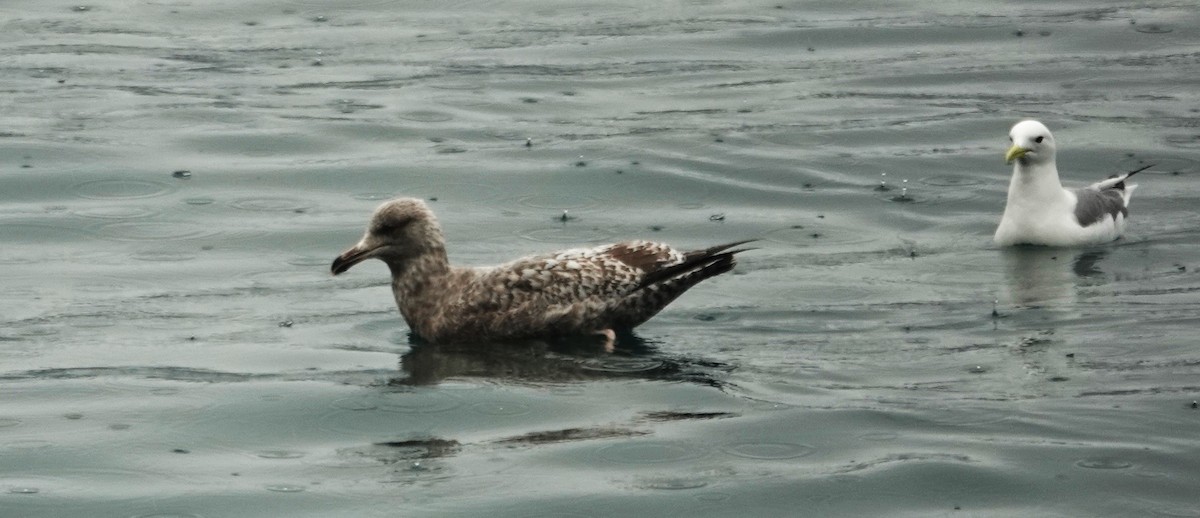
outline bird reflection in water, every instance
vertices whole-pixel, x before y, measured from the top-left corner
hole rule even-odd
[[[1005,275],[1009,301],[1019,305],[1039,305],[1051,302],[1075,301],[1077,286],[1092,284],[1104,275],[1100,265],[1110,252],[1106,249],[1071,249],[1035,246],[1015,246],[1001,250],[1005,266]]]
[[[702,359],[668,355],[659,351],[655,342],[628,333],[618,335],[614,344],[603,336],[587,336],[576,339],[550,342],[533,340],[516,342],[492,343],[431,344],[409,335],[410,349],[400,357],[400,369],[405,375],[389,380],[389,385],[410,386],[434,385],[451,378],[476,378],[533,383],[567,383],[577,381],[616,379],[640,379],[690,382],[722,388],[726,385],[719,377],[733,368],[729,365]]]

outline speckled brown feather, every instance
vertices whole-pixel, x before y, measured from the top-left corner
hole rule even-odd
[[[367,257],[377,257],[388,263],[393,275],[393,291],[402,315],[416,334],[432,342],[452,342],[556,337],[632,328],[646,321],[699,281],[730,271],[735,262],[732,255],[741,250],[728,250],[744,242],[733,243],[696,251],[680,252],[665,244],[646,241],[630,241],[590,248],[579,248],[523,258],[489,268],[451,268],[446,260],[441,232],[432,213],[420,200],[402,199],[386,203],[377,210],[366,235],[357,247],[346,252],[334,264],[335,275]],[[390,234],[381,236],[373,233],[376,229],[388,229]],[[384,250],[368,254],[359,249]],[[399,250],[419,250],[416,254]]]

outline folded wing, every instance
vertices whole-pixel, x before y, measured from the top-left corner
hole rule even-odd
[[[582,334],[607,329],[627,329],[643,323],[696,283],[732,269],[739,242],[694,251],[680,252],[665,244],[646,241],[630,241],[594,248],[566,250],[555,254],[524,258],[479,272],[477,278],[456,303],[463,311],[491,321],[492,331],[507,334],[556,334],[561,335]]]

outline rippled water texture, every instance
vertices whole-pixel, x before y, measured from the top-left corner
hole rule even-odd
[[[0,6],[0,514],[6,517],[548,516],[1198,516],[1200,359],[1196,339],[1200,316],[1200,12],[1190,2],[619,2],[316,0],[122,0],[99,2],[5,0]],[[448,234],[453,261],[478,265],[561,247],[643,236],[691,247],[759,237],[733,274],[697,286],[610,354],[534,344],[449,348],[414,345],[393,306],[383,265],[371,262],[335,279],[327,272],[333,256],[356,241],[373,206],[397,194],[430,199]],[[1083,250],[998,250],[990,242],[1011,173],[1002,161],[1008,127],[1025,116],[1040,119],[1056,132],[1063,180],[1074,186],[1154,162],[1139,178],[1127,237],[1113,245]]]

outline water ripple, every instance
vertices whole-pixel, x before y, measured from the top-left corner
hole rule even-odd
[[[398,117],[405,120],[430,123],[435,122],[445,122],[455,119],[451,114],[443,112],[431,110],[416,110],[400,113]]]
[[[315,207],[314,203],[299,199],[284,197],[256,197],[254,198],[240,198],[229,203],[231,207],[242,210],[258,212],[294,212],[298,213],[305,212]]]
[[[1200,134],[1176,134],[1166,136],[1164,139],[1167,144],[1175,147],[1184,148],[1200,148]]]
[[[527,415],[533,411],[527,404],[510,402],[506,403],[500,402],[480,402],[470,406],[470,410],[484,415],[495,416],[512,416]]]
[[[703,478],[673,477],[659,477],[657,478],[648,478],[640,480],[634,486],[644,489],[675,491],[704,488],[710,483]]]
[[[743,458],[765,460],[778,460],[798,458],[810,455],[816,450],[811,446],[800,444],[781,442],[740,442],[729,444],[722,448],[723,451],[732,455]]]
[[[207,238],[217,235],[220,231],[198,223],[180,222],[136,221],[122,221],[97,226],[86,229],[99,237],[117,241],[162,241],[185,240]]]
[[[1140,33],[1149,34],[1165,34],[1173,32],[1174,29],[1168,25],[1160,23],[1139,23],[1134,26],[1134,30]]]
[[[379,399],[379,408],[384,411],[405,414],[418,414],[441,413],[456,409],[465,404],[462,398],[450,391],[442,390],[416,390],[382,395]]]
[[[93,207],[72,211],[73,214],[81,217],[99,219],[132,219],[150,217],[159,213],[148,208],[135,206],[107,205],[109,206]]]
[[[918,180],[920,182],[927,185],[943,187],[961,187],[977,185],[982,183],[982,179],[961,175],[938,175],[936,176],[925,177]]]
[[[592,208],[601,204],[602,200],[594,196],[576,193],[567,193],[563,194],[532,194],[516,198],[515,202],[519,205],[527,207],[557,211],[564,210],[575,210]]]
[[[177,251],[140,251],[135,253],[131,256],[134,260],[150,262],[181,262],[193,260],[198,256],[194,253]]]
[[[656,441],[636,441],[610,445],[600,448],[596,454],[605,461],[621,464],[657,464],[670,463],[697,459],[708,455],[708,451],[695,445],[672,442]]]
[[[183,513],[167,512],[163,513],[155,512],[154,513],[133,515],[131,518],[204,518],[203,515],[191,513]]]
[[[304,458],[306,454],[303,452],[288,450],[264,450],[255,453],[256,456],[266,459],[278,459],[283,460]]]
[[[106,179],[89,181],[77,184],[71,187],[72,192],[83,198],[107,200],[134,199],[148,198],[165,195],[173,191],[175,187],[171,184],[155,181],[131,179]]]
[[[878,242],[878,236],[865,232],[861,229],[857,229],[821,222],[816,223],[799,224],[768,231],[763,236],[765,240],[778,243],[808,247],[834,245],[854,245]]]
[[[610,241],[617,233],[613,229],[587,226],[579,224],[567,224],[553,227],[528,229],[517,232],[519,237],[532,241],[544,243],[567,244],[598,243]]]
[[[581,367],[585,370],[598,372],[622,374],[633,374],[650,372],[661,368],[665,365],[665,361],[651,358],[628,358],[610,357],[601,359],[592,359],[586,360],[581,363]]]
[[[1133,463],[1118,458],[1108,457],[1094,457],[1080,460],[1075,463],[1078,467],[1089,469],[1104,470],[1115,470],[1126,469],[1132,467]]]
[[[1117,169],[1123,172],[1134,170],[1153,163],[1153,167],[1139,174],[1170,174],[1174,175],[1193,174],[1200,172],[1200,161],[1189,158],[1177,156],[1155,156],[1146,158],[1130,157],[1118,162]]]

